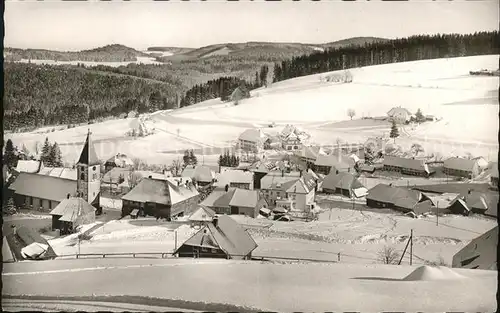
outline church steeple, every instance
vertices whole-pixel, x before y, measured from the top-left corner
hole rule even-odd
[[[94,165],[95,165],[99,164],[99,160],[95,151],[91,136],[92,132],[88,128],[88,133],[82,151],[78,160],[77,164]]]

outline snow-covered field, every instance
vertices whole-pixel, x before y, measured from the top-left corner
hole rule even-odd
[[[24,63],[40,64],[53,65],[74,65],[83,64],[90,67],[92,66],[96,66],[100,65],[112,67],[126,66],[129,64],[165,64],[158,61],[153,57],[135,57],[138,59],[135,61],[109,62],[80,61],[59,61],[53,60],[31,59],[22,59],[15,62]]]
[[[145,295],[158,298],[194,301],[201,303],[225,303],[268,311],[287,312],[353,311],[366,312],[396,311],[407,312],[492,312],[496,307],[497,274],[493,271],[471,270],[450,270],[438,268],[384,265],[338,264],[270,264],[248,261],[176,259],[164,260],[116,260],[115,264],[106,259],[59,260],[48,262],[23,262],[15,264],[5,264],[2,277],[4,284],[3,294],[12,295],[28,294],[33,295],[58,296]]]
[[[92,130],[98,155],[103,160],[118,152],[141,158],[149,163],[168,164],[182,155],[184,150],[190,148],[206,148],[204,162],[208,164],[216,164],[219,152],[210,152],[209,148],[231,146],[245,129],[251,127],[266,127],[271,121],[281,126],[287,123],[299,124],[312,136],[310,142],[314,144],[334,144],[337,139],[350,142],[364,142],[370,137],[388,135],[389,125],[378,124],[371,127],[359,127],[360,118],[370,116],[384,116],[389,109],[395,106],[406,107],[414,113],[420,108],[424,114],[430,114],[443,118],[437,122],[430,122],[414,127],[404,127],[396,143],[407,149],[414,143],[420,143],[424,148],[426,154],[437,153],[443,156],[474,154],[492,161],[497,160],[498,107],[497,90],[499,82],[498,77],[470,76],[469,70],[498,68],[498,55],[479,56],[407,62],[350,69],[354,82],[346,84],[325,82],[322,78],[336,72],[306,76],[275,83],[266,88],[260,88],[251,92],[252,97],[241,101],[237,106],[214,99],[176,110],[151,114],[150,126],[156,129],[155,134],[134,140],[124,135],[129,130],[133,119],[115,120],[45,133],[37,131],[26,133],[11,133],[4,135],[18,145],[24,144],[33,151],[35,142],[43,143],[46,137],[60,145],[65,162],[72,163],[77,157],[88,128]],[[351,108],[356,111],[355,119],[349,122],[346,112]],[[336,121],[344,121],[342,127],[338,127]]]

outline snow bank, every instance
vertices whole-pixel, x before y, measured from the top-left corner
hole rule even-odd
[[[403,279],[405,281],[423,281],[446,280],[454,280],[465,279],[466,277],[454,272],[451,268],[441,267],[421,266],[415,270]]]

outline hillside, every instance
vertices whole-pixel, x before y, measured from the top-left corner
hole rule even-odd
[[[352,46],[362,46],[366,44],[379,43],[381,43],[389,41],[390,39],[381,38],[377,37],[353,37],[347,39],[339,40],[323,44],[321,44],[321,47],[325,49],[339,48],[343,47]]]
[[[156,46],[155,46],[153,47],[148,47],[147,50],[149,52],[169,52],[173,54],[177,54],[186,53],[195,49],[196,48],[177,47]]]
[[[5,48],[4,53],[5,59],[8,61],[18,61],[22,59],[29,60],[45,60],[68,61],[80,61],[103,62],[113,62],[136,61],[136,57],[147,57],[148,55],[132,48],[117,44],[114,44],[92,49],[73,52],[74,51],[58,51],[39,49],[31,49]]]

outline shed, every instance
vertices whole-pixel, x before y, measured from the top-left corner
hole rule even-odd
[[[96,209],[82,198],[78,197],[65,199],[58,204],[50,213],[52,216],[52,230],[59,229],[61,234],[61,235],[71,233],[79,226],[94,223],[95,221],[95,215]]]

